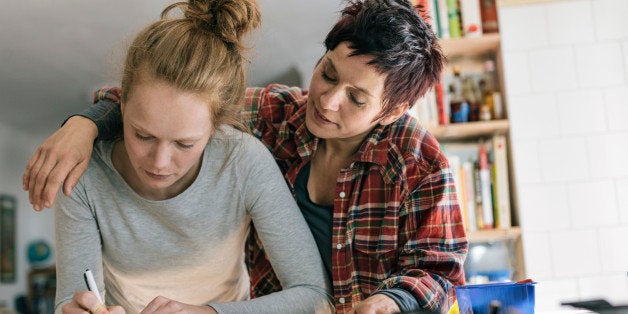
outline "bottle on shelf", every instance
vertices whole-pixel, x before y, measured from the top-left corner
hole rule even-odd
[[[465,75],[462,79],[462,92],[464,101],[468,103],[470,108],[469,121],[476,121],[480,120],[480,102],[481,96],[472,76],[470,75]]]
[[[487,107],[483,110],[488,110],[488,113],[485,113],[487,119],[483,120],[499,119],[503,119],[503,109],[501,99],[501,94],[499,91],[499,87],[497,83],[497,78],[495,68],[495,64],[493,60],[489,59],[484,62],[484,72],[479,83],[483,101],[483,106]]]
[[[480,108],[479,119],[481,121],[490,121],[492,118],[492,116],[490,108],[488,104],[484,103],[485,104],[482,104]]]
[[[470,111],[470,105],[466,100],[463,94],[463,81],[461,75],[461,70],[459,66],[454,66],[453,71],[453,80],[450,84],[448,88],[449,96],[449,104],[451,117],[450,120],[453,123],[461,123],[469,121]]]

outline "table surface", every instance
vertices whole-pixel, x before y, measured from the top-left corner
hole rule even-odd
[[[580,314],[595,313],[588,310],[582,309],[561,309],[559,310],[537,311],[535,311],[535,313],[540,314]]]

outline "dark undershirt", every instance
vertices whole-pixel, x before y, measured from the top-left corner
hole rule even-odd
[[[324,206],[313,203],[309,197],[309,193],[307,189],[307,183],[309,178],[310,168],[310,163],[307,163],[298,174],[294,185],[297,203],[313,235],[321,256],[328,276],[331,280],[332,268],[331,262],[332,258],[332,246],[331,242],[332,234],[332,229],[333,205]]]
[[[332,229],[333,205],[319,205],[311,201],[307,187],[310,171],[310,163],[307,163],[298,174],[294,186],[297,203],[313,235],[325,267],[327,274],[332,282]],[[381,293],[389,297],[395,301],[400,308],[401,312],[410,312],[415,311],[418,307],[418,303],[411,293],[401,288],[391,288],[393,289],[381,290],[373,294]]]

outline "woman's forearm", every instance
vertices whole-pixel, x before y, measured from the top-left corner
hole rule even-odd
[[[114,138],[122,131],[122,120],[120,106],[119,104],[110,100],[99,100],[96,104],[88,107],[79,114],[79,115],[92,121],[97,126],[97,135],[99,140],[105,140]]]

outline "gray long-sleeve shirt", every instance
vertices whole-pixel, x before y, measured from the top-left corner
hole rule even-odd
[[[105,294],[106,304],[120,304],[130,313],[140,312],[146,304],[159,295],[190,304],[209,304],[219,312],[246,313],[328,312],[333,310],[323,266],[312,236],[268,150],[253,137],[226,127],[224,132],[216,132],[205,149],[199,174],[191,186],[175,197],[161,201],[148,200],[135,193],[115,169],[111,161],[112,142],[98,142],[87,170],[69,197],[60,194],[55,210],[57,253],[57,283],[56,312],[60,312],[62,305],[70,301],[74,292],[86,289],[82,274],[87,267],[93,271],[101,293]],[[247,302],[229,302],[248,300],[249,280],[243,258],[245,240],[252,220],[285,290]]]

